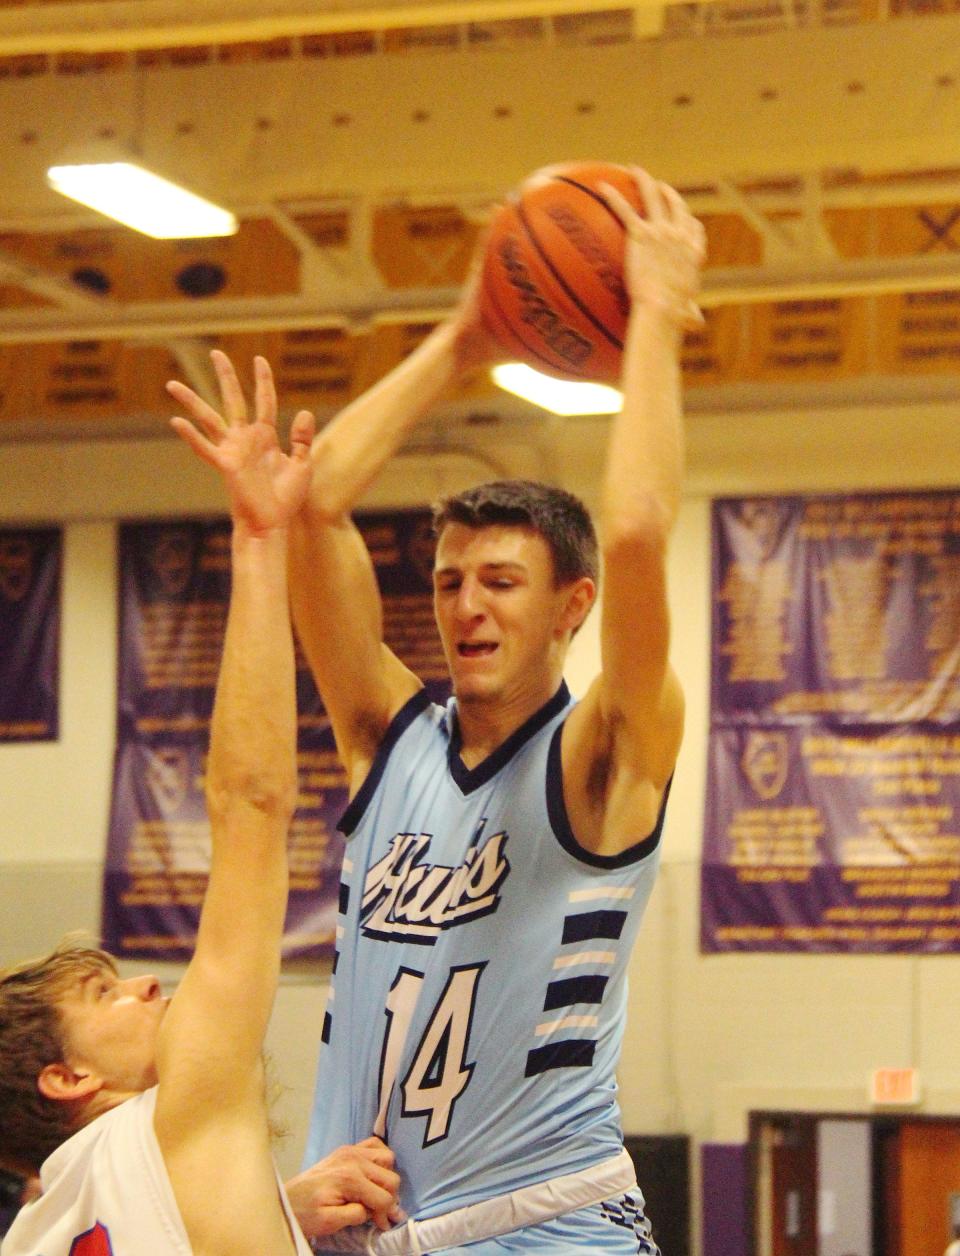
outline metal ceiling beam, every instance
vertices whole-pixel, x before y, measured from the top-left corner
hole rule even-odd
[[[810,210],[812,195],[818,212],[831,209],[960,204],[960,171],[927,174],[915,172],[873,181],[854,179],[838,183],[826,176],[785,174],[783,186],[740,187],[732,176],[718,176],[711,187],[679,188],[696,214],[743,213],[744,201],[748,201],[754,215],[773,215]],[[290,226],[297,217],[344,208],[351,214],[352,229],[361,247],[364,234],[369,237],[369,217],[375,202],[369,198],[313,198],[284,198],[282,207],[270,202],[243,202],[235,199],[232,206],[241,218],[271,217],[302,248],[307,238]],[[85,229],[102,229],[106,223],[101,215],[71,206],[52,214],[0,215],[0,233],[58,234]],[[491,186],[484,195],[475,189],[468,197],[459,190],[394,198],[384,197],[382,201],[420,208],[455,205],[470,219],[483,222],[491,206],[502,198],[502,188]],[[21,262],[0,254],[0,263],[9,282],[14,282],[10,266],[24,268]],[[341,269],[336,261],[331,264],[338,275]],[[373,276],[372,270],[363,281],[368,284]],[[323,252],[311,243],[311,251]]]
[[[707,309],[728,304],[748,304],[792,300],[811,300],[911,292],[926,292],[960,288],[960,255],[903,258],[875,259],[867,261],[810,261],[790,267],[780,264],[766,265],[762,268],[718,268],[707,273],[700,303]]]
[[[459,290],[448,289],[369,292],[357,289],[348,300],[329,308],[308,297],[255,297],[231,300],[219,299],[214,304],[177,302],[160,302],[131,305],[99,316],[58,309],[15,309],[4,312],[0,324],[0,344],[36,343],[85,339],[165,342],[174,339],[324,326],[363,325],[381,315],[406,320],[438,320],[453,306]]]
[[[326,325],[363,327],[380,316],[417,321],[438,320],[454,306],[459,289],[451,288],[399,290],[360,288],[334,305],[325,305],[310,297],[256,297],[207,303],[157,302],[123,307],[95,306],[82,310],[35,308],[7,310],[0,319],[0,344],[24,344],[86,339],[164,342],[216,335],[285,330]],[[960,288],[960,254],[861,261],[830,261],[784,266],[714,268],[707,272],[701,299],[704,308],[789,300],[808,300]]]
[[[84,292],[67,279],[26,263],[0,249],[0,283],[18,288],[52,302],[65,310],[91,310],[102,309],[108,302]],[[0,319],[4,315],[0,309]]]
[[[258,41],[309,34],[424,27],[428,26],[597,13],[619,8],[640,11],[659,8],[664,0],[632,0],[618,5],[614,0],[377,0],[327,0],[323,5],[302,0],[276,0],[268,6],[257,0],[159,0],[89,0],[85,3],[29,4],[0,10],[0,55],[80,51],[123,50]]]

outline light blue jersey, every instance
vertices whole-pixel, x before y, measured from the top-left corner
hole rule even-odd
[[[654,832],[618,857],[590,856],[573,838],[563,801],[560,738],[572,701],[566,685],[486,760],[469,771],[460,759],[455,700],[440,708],[421,690],[395,717],[367,778],[340,822],[347,839],[340,894],[338,941],[306,1161],[311,1164],[338,1146],[378,1133],[392,1146],[402,1178],[401,1204],[409,1216],[428,1217],[606,1160],[623,1146],[614,1074],[624,1031],[628,958],[657,872],[662,812]]]

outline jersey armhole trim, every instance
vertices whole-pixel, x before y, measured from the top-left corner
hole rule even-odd
[[[402,735],[413,722],[431,703],[431,698],[426,688],[421,688],[399,710],[391,722],[377,750],[371,767],[360,788],[343,813],[337,826],[340,832],[349,837],[357,827],[384,773],[390,753]]]
[[[546,795],[548,815],[553,832],[560,845],[577,860],[589,866],[606,869],[616,869],[638,863],[652,854],[658,847],[662,833],[666,807],[673,779],[672,774],[664,790],[656,823],[648,836],[616,855],[598,855],[587,850],[578,842],[571,826],[564,799],[561,746],[565,721],[554,731],[548,753]]]

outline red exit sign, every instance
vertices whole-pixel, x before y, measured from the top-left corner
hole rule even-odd
[[[873,1071],[870,1077],[869,1093],[871,1103],[880,1106],[888,1105],[903,1106],[915,1105],[920,1102],[920,1082],[918,1069],[913,1068],[880,1068]]]

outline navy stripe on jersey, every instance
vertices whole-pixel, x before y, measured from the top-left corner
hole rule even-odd
[[[454,718],[448,751],[448,761],[451,775],[463,795],[469,794],[493,778],[530,739],[563,710],[570,700],[570,694],[566,682],[562,682],[554,696],[517,729],[494,751],[484,760],[472,769],[467,769],[460,756],[462,741],[458,722]]]
[[[563,795],[561,742],[565,722],[557,728],[552,738],[548,756],[547,777],[547,809],[551,827],[559,843],[566,851],[585,864],[601,868],[616,869],[641,861],[655,851],[661,838],[666,806],[672,782],[672,776],[665,786],[656,823],[651,833],[645,838],[616,855],[607,856],[595,854],[587,850],[577,841],[570,823]]]
[[[590,912],[569,915],[564,918],[562,944],[581,942],[598,938],[619,939],[627,919],[627,913],[623,911],[605,910],[599,910]]]
[[[346,915],[349,909],[350,891],[349,885],[341,882],[339,888],[339,895],[338,910],[341,915]]]
[[[587,975],[550,982],[547,987],[543,1010],[547,1011],[579,1003],[598,1004],[602,1002],[605,989],[609,979],[607,975]]]
[[[528,1052],[525,1073],[526,1078],[533,1077],[552,1069],[568,1067],[588,1067],[592,1065],[596,1044],[593,1040],[572,1039],[559,1041],[533,1049]]]
[[[371,768],[357,793],[340,818],[338,830],[348,837],[355,831],[383,775],[392,748],[417,716],[432,703],[427,689],[423,688],[413,695],[394,717],[378,748]]]
[[[340,954],[339,950],[335,950],[333,957],[332,964],[332,974],[336,975]]]
[[[332,1024],[332,1018],[329,1011],[325,1011],[321,1035],[321,1042],[328,1045],[330,1039]]]

